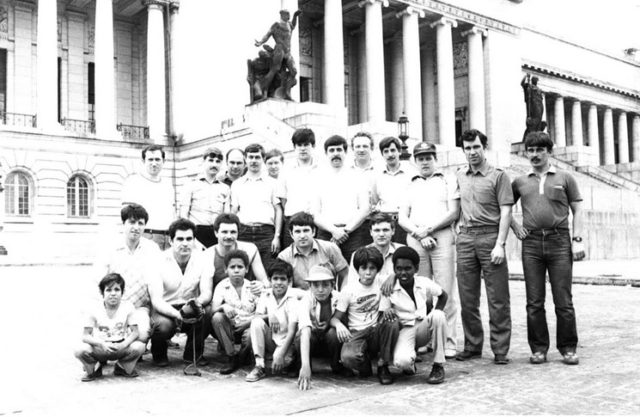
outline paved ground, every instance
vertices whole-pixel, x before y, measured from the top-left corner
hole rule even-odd
[[[430,367],[431,354],[427,354],[419,365],[419,374],[412,377],[398,376],[396,384],[383,387],[373,378],[366,380],[344,380],[333,378],[323,366],[323,372],[314,379],[312,391],[299,392],[293,379],[275,377],[252,384],[243,381],[248,368],[229,376],[220,376],[217,372],[221,364],[213,342],[209,339],[207,350],[213,364],[204,368],[202,377],[183,376],[178,349],[171,352],[174,362],[170,368],[161,371],[153,368],[148,358],[139,367],[141,376],[134,380],[125,380],[109,375],[98,382],[81,383],[82,367],[72,356],[72,351],[81,336],[80,316],[76,301],[80,297],[90,270],[86,267],[5,267],[0,269],[3,290],[0,294],[0,313],[4,319],[0,354],[0,415],[174,415],[208,415],[309,414],[314,415],[421,414],[640,414],[640,325],[640,289],[630,286],[575,285],[574,295],[579,327],[581,364],[573,368],[563,365],[557,352],[551,350],[548,363],[538,366],[529,365],[524,304],[524,287],[521,281],[511,281],[513,329],[510,365],[493,366],[491,351],[485,345],[484,358],[470,363],[450,362],[446,365],[447,381],[440,386],[429,386],[424,381]],[[486,305],[483,301],[482,308],[486,328]],[[551,333],[555,332],[552,318]]]

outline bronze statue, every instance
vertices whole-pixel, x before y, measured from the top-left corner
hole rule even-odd
[[[544,131],[547,125],[546,121],[542,121],[542,117],[544,108],[543,99],[543,93],[537,85],[538,77],[526,74],[521,81],[521,85],[524,91],[524,95],[526,106],[527,115],[526,122],[526,128],[523,137],[523,141],[528,133],[538,131]]]
[[[273,37],[275,45],[271,52],[265,47],[265,51],[259,51],[259,57],[251,61],[249,65],[249,81],[252,87],[252,93],[255,100],[269,96],[291,100],[290,90],[297,83],[296,79],[297,71],[294,60],[290,52],[292,32],[295,28],[301,11],[295,11],[291,23],[289,10],[280,10],[280,20],[272,24],[269,30],[262,39],[255,41],[255,46],[261,46]],[[266,74],[262,76],[261,73],[265,71],[265,61],[268,55],[271,59]],[[274,88],[274,84],[279,76],[279,85]],[[254,84],[259,81],[259,87]]]

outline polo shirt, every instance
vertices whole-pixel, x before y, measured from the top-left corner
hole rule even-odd
[[[320,215],[330,223],[335,225],[340,224],[346,225],[351,221],[361,207],[370,207],[369,196],[369,185],[362,174],[356,170],[344,167],[337,172],[331,169],[318,170],[316,173],[315,188],[315,196],[312,206],[312,213],[316,216]]]
[[[459,169],[456,174],[457,181],[456,198],[461,200],[461,208],[460,225],[468,227],[499,226],[500,218],[500,206],[514,204],[513,194],[509,177],[502,169],[498,169],[485,162],[482,169],[474,172],[469,166]]]
[[[224,257],[218,252],[217,248],[218,244],[206,249],[203,253],[206,259],[206,262],[213,266],[213,282],[214,288],[220,282],[227,277],[226,269],[224,265]],[[250,242],[236,241],[236,246],[234,249],[242,250],[247,253],[249,260],[248,272],[246,276],[250,281],[255,279],[252,272],[252,264],[257,261],[256,258],[258,251],[257,246]]]
[[[349,329],[355,331],[363,330],[377,323],[377,320],[381,298],[381,293],[379,285],[375,282],[369,286],[362,285],[358,280],[350,283],[341,293],[336,309],[337,310],[347,314],[348,324]]]
[[[210,182],[204,175],[202,175],[186,185],[181,198],[181,209],[188,219],[199,225],[213,225],[217,216],[225,211],[225,206],[228,210],[230,203],[230,195],[231,191],[228,185],[216,179]]]
[[[298,327],[300,330],[305,327],[309,327],[315,330],[319,330],[324,331],[328,329],[331,317],[335,311],[340,295],[338,291],[332,290],[329,301],[331,308],[331,315],[327,321],[321,321],[320,315],[321,311],[321,304],[311,292],[307,291],[299,302]]]
[[[278,258],[290,264],[293,268],[294,275],[293,282],[293,286],[302,289],[308,289],[309,285],[306,279],[308,277],[310,268],[316,265],[328,263],[332,265],[336,273],[348,267],[348,265],[341,252],[338,246],[334,243],[318,239],[314,239],[312,249],[309,255],[305,255],[299,252],[294,243],[292,244],[279,253]]]
[[[259,177],[250,177],[246,174],[232,183],[231,188],[231,206],[238,210],[237,214],[242,224],[257,223],[271,225],[275,225],[275,207],[281,203],[280,198],[284,198],[281,188],[276,180],[270,177],[263,172]]]
[[[161,178],[158,182],[150,180],[144,176],[139,174],[135,174],[128,177],[123,184],[122,195],[122,200],[123,204],[130,203],[136,203],[142,205],[148,213],[149,218],[146,224],[145,228],[159,230],[167,230],[169,226],[176,218],[175,205],[175,194],[174,189],[170,181],[165,178]]]
[[[415,175],[412,179],[406,190],[403,200],[402,206],[408,208],[409,215],[408,216],[409,220],[418,227],[428,226],[441,219],[448,213],[450,200],[460,198],[456,194],[456,183],[455,178],[451,178],[445,177],[441,172],[437,171],[430,176],[426,178],[420,175]]]
[[[395,242],[391,242],[387,253],[383,255],[384,262],[382,267],[376,276],[376,282],[378,285],[382,285],[390,275],[394,273],[393,262],[393,255],[398,248],[404,246],[404,245]],[[349,269],[348,279],[347,283],[343,284],[343,285],[354,282],[358,282],[359,278],[358,272],[355,268],[353,258],[354,260],[355,251],[351,257]],[[372,242],[365,247],[374,247],[376,246]]]
[[[200,282],[204,280],[211,280],[213,275],[213,265],[206,262],[207,260],[202,251],[196,250],[193,251],[183,273],[173,254],[173,249],[166,249],[162,254],[162,261],[159,269],[163,285],[163,300],[172,305],[185,304],[189,299],[196,298],[200,295]]]
[[[415,325],[415,321],[425,319],[427,315],[426,301],[434,298],[440,296],[443,291],[441,287],[429,278],[415,275],[414,280],[413,290],[415,302],[400,284],[399,280],[397,280],[389,297],[383,297],[380,306],[380,311],[385,311],[390,308],[394,309],[402,326],[411,326]]]
[[[302,166],[296,163],[296,165],[283,171],[281,175],[283,190],[283,196],[286,200],[284,211],[284,216],[291,216],[299,212],[310,212],[312,202],[315,192],[315,187],[314,182],[315,178],[315,173],[318,169],[316,163],[309,166]]]
[[[297,292],[291,291],[290,287],[280,301],[278,302],[274,296],[271,288],[267,288],[262,294],[257,304],[256,311],[257,316],[266,314],[270,316],[275,316],[280,324],[280,330],[276,333],[272,333],[272,339],[278,347],[282,346],[286,339],[289,324],[298,321],[298,316],[299,310]]]
[[[244,279],[242,288],[239,296],[236,289],[231,282],[229,278],[224,278],[215,289],[212,302],[213,306],[228,305],[234,308],[236,315],[232,320],[236,325],[247,321],[254,317],[258,298],[251,292],[249,280]]]
[[[391,172],[385,168],[381,173],[376,175],[374,180],[372,193],[374,203],[376,203],[376,210],[381,212],[390,213],[397,213],[404,197],[407,192],[407,188],[410,184],[411,178],[410,173],[401,166],[397,171]]]
[[[515,179],[512,186],[515,201],[521,200],[523,215],[523,226],[528,230],[561,228],[569,229],[569,218],[570,203],[582,201],[575,178],[569,173],[565,171],[557,170],[552,165],[548,172],[541,177],[532,171]]]

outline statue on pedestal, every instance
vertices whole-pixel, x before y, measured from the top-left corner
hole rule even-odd
[[[297,83],[296,79],[297,71],[294,60],[290,53],[292,32],[295,28],[301,11],[296,11],[290,23],[290,14],[288,10],[280,10],[280,20],[272,24],[269,30],[262,39],[255,41],[255,47],[263,46],[272,36],[275,42],[275,48],[265,46],[263,51],[259,51],[259,57],[248,61],[248,81],[251,85],[252,95],[252,101],[273,97],[291,100],[290,90]]]
[[[528,133],[538,131],[544,131],[547,126],[547,122],[542,120],[544,108],[543,97],[543,93],[537,85],[538,77],[526,74],[521,81],[521,85],[523,89],[526,106],[527,115],[526,122],[526,128],[523,137],[523,141]]]

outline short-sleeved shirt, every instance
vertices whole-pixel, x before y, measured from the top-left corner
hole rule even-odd
[[[207,262],[213,265],[214,270],[213,275],[213,281],[214,289],[223,279],[227,278],[226,269],[224,265],[224,256],[219,253],[217,249],[217,244],[204,251],[204,254],[207,259]],[[257,257],[259,256],[257,246],[250,242],[236,241],[236,249],[241,250],[247,253],[249,260],[249,264],[246,278],[252,281],[256,278],[253,276],[252,267],[253,263],[258,261]]]
[[[297,288],[308,289],[309,285],[306,280],[309,274],[309,270],[313,266],[321,264],[328,263],[332,265],[336,273],[348,267],[348,265],[339,248],[336,244],[324,240],[314,239],[312,249],[309,255],[305,255],[299,252],[294,243],[279,253],[278,258],[290,264],[293,268],[294,273],[293,286]]]
[[[130,334],[129,323],[129,317],[135,310],[134,305],[128,301],[122,300],[118,308],[113,316],[109,317],[105,308],[104,302],[96,303],[93,308],[89,313],[89,321],[85,327],[94,327],[93,335],[99,339],[108,342],[121,342]]]
[[[310,327],[314,330],[319,330],[324,331],[328,329],[331,316],[324,322],[321,318],[321,304],[311,292],[307,291],[299,302],[298,328],[301,329],[305,327]],[[334,313],[340,296],[339,292],[333,290],[328,301],[331,307],[331,315]]]
[[[568,219],[570,208],[570,203],[582,200],[575,178],[566,171],[558,171],[552,165],[550,170],[541,177],[533,172],[516,178],[512,185],[515,202],[520,198],[523,212],[523,226],[529,230],[561,228],[568,229],[569,225]]]
[[[230,186],[215,178],[211,183],[203,174],[186,185],[182,195],[181,204],[188,214],[188,219],[199,225],[213,225],[218,215],[224,212],[225,206],[229,208],[230,202]]]
[[[379,285],[375,282],[369,286],[364,286],[358,281],[349,284],[341,293],[336,309],[337,310],[347,314],[348,322],[347,327],[351,330],[357,331],[365,329],[377,323],[377,319],[381,300],[381,293]]]
[[[500,218],[500,206],[514,204],[513,194],[509,177],[503,170],[494,167],[485,162],[482,169],[474,172],[469,166],[461,169],[456,172],[457,183],[456,197],[461,200],[461,210],[460,225],[468,227],[499,226]]]
[[[443,289],[435,282],[428,278],[415,275],[414,279],[413,294],[414,292],[415,302],[401,285],[398,279],[396,281],[394,287],[389,297],[383,297],[380,308],[382,312],[392,307],[395,310],[400,322],[404,326],[413,326],[416,320],[423,320],[427,315],[426,301],[442,295]]]
[[[313,182],[316,187],[314,200],[312,204],[312,214],[316,216],[320,215],[330,223],[334,225],[342,224],[343,225],[349,224],[362,206],[370,207],[369,195],[370,191],[370,184],[362,173],[353,168],[344,168],[337,172],[332,169],[318,170],[316,173],[316,180]]]
[[[245,279],[239,295],[229,278],[225,278],[219,283],[214,292],[212,305],[228,305],[234,308],[236,314],[232,320],[237,324],[245,322],[251,319],[255,314],[258,298],[251,291],[249,287],[250,281]]]
[[[283,195],[286,200],[284,211],[284,216],[291,216],[299,212],[305,212],[310,213],[315,188],[314,181],[316,178],[315,173],[317,170],[317,165],[304,166],[297,164],[292,167],[285,169],[281,174],[283,189]]]
[[[390,275],[394,273],[393,262],[393,255],[398,248],[404,246],[402,244],[391,242],[387,253],[383,255],[384,262],[382,267],[376,276],[376,282],[378,285],[382,285]],[[355,269],[353,260],[355,252],[351,257],[349,268],[348,281],[342,285],[358,282],[359,278],[358,271]],[[374,247],[376,246],[372,242],[365,247]]]
[[[382,172],[376,175],[373,184],[373,201],[376,202],[376,210],[385,213],[397,213],[406,193],[411,180],[411,173],[402,166],[397,171],[392,172],[385,168]]]
[[[278,181],[263,173],[260,177],[252,177],[245,175],[233,182],[231,189],[231,203],[232,207],[238,208],[238,216],[241,222],[245,224],[255,223],[275,225],[275,206],[281,203],[280,198],[283,198],[283,193]]]
[[[433,175],[427,178],[417,175],[412,178],[404,196],[402,206],[409,208],[409,220],[418,227],[424,227],[432,224],[446,215],[449,209],[449,201],[457,199],[455,178],[448,178],[441,173],[436,171]]]
[[[268,314],[270,316],[275,316],[280,325],[279,332],[271,334],[276,346],[282,346],[287,336],[289,324],[298,321],[299,308],[298,293],[289,289],[278,303],[271,288],[267,288],[262,294],[257,304],[256,313],[258,315]]]
[[[158,181],[153,181],[140,174],[134,174],[127,178],[123,185],[122,194],[122,200],[123,204],[130,203],[136,203],[142,205],[148,213],[149,217],[145,228],[159,230],[167,230],[169,226],[176,218],[175,205],[175,195],[173,187],[168,179],[162,178]]]
[[[163,284],[163,300],[172,305],[176,305],[185,304],[189,299],[196,298],[200,295],[200,282],[206,280],[211,280],[213,275],[213,265],[209,264],[202,251],[193,251],[185,269],[184,274],[173,255],[173,250],[171,248],[163,252],[162,263],[160,268],[160,274]]]

